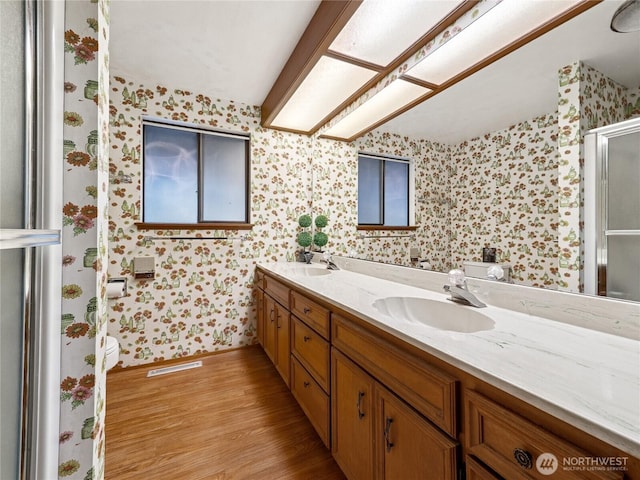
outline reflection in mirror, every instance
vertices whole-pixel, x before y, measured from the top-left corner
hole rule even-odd
[[[347,248],[362,258],[410,265],[410,248],[419,249],[421,260],[440,271],[462,266],[465,261],[481,261],[483,247],[496,247],[497,262],[511,264],[511,278],[514,283],[575,292],[583,292],[583,226],[581,189],[583,160],[582,137],[587,130],[640,116],[640,33],[614,34],[609,26],[613,14],[622,1],[608,0],[594,7],[359,139],[353,143],[360,150],[413,158],[416,166],[416,240],[384,239],[349,243]]]
[[[593,130],[586,135],[584,140],[585,156],[585,198],[584,205],[585,260],[584,264],[585,280],[585,292],[623,299],[640,301],[640,214],[640,121],[640,117]]]

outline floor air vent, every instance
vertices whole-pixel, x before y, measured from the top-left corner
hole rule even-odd
[[[152,377],[172,373],[189,369],[201,367],[202,365],[202,361],[195,361],[193,362],[187,363],[166,367],[157,369],[149,370],[146,377]]]

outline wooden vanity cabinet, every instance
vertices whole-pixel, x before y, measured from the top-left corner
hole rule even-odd
[[[329,310],[301,293],[291,290],[291,356],[293,379],[291,388],[294,395],[315,428],[327,448],[331,447],[330,427],[331,423],[330,402],[331,382],[329,329],[330,321],[330,315]]]
[[[328,394],[330,390],[330,346],[328,341],[326,340],[296,316],[292,315],[291,332],[291,348],[292,354],[304,367],[311,375],[324,391]]]
[[[640,479],[640,460],[496,387],[359,318],[286,282],[273,278],[266,271],[256,276],[257,291],[262,285],[262,300],[258,291],[258,339],[343,471],[350,480],[430,478],[444,480],[467,476],[467,480],[526,479],[549,478],[537,470],[535,463],[542,453],[553,453],[561,461],[561,457],[625,457],[628,461],[626,471],[602,470],[558,469],[550,478],[571,480]]]
[[[332,453],[349,480],[390,479],[416,480],[428,478],[443,480],[455,480],[457,472],[457,442],[445,435],[409,406],[336,349],[332,349],[333,393],[332,397],[333,429]]]
[[[265,328],[264,321],[265,317],[264,296],[263,283],[264,275],[261,271],[256,269],[254,276],[254,288],[252,294],[253,295],[256,307],[256,334],[258,343],[264,347],[264,334]]]
[[[475,459],[474,457],[468,456],[465,459],[465,464],[466,480],[502,480],[502,477],[499,476],[483,464]]]
[[[302,365],[295,356],[291,356],[291,391],[314,428],[327,448],[330,448],[330,397],[323,390],[308,371]]]
[[[374,380],[365,372],[337,350],[332,349],[332,453],[336,461],[346,475],[349,480],[369,480],[373,478],[374,462]]]
[[[448,480],[456,480],[457,468],[457,442],[445,435],[396,396],[380,385],[376,384],[376,436],[375,442],[378,455],[377,467],[379,479],[388,479],[419,480],[428,478]]]
[[[457,380],[453,377],[387,340],[341,315],[332,314],[332,345],[350,357],[359,365],[437,426],[454,438],[457,436],[457,425],[456,402]]]
[[[263,348],[284,380],[287,386],[290,386],[290,316],[288,309],[281,303],[285,298],[288,299],[288,288],[282,284],[265,275],[263,281],[264,287],[263,304],[264,304],[262,324],[263,330],[258,336],[263,338]],[[258,321],[258,328],[261,327],[260,321]]]
[[[464,431],[467,453],[472,454],[500,475],[509,479],[544,479],[552,475],[554,479],[565,480],[587,480],[622,479],[624,475],[622,471],[616,471],[563,468],[562,463],[563,459],[583,459],[594,456],[591,452],[587,452],[537,425],[525,418],[473,390],[465,389],[463,393],[463,405],[466,422]],[[538,461],[543,454],[554,455],[543,463]]]

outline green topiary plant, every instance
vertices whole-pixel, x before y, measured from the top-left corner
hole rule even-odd
[[[328,235],[320,230],[328,225],[328,219],[326,215],[319,215],[315,217],[315,222],[310,215],[304,214],[298,217],[298,225],[303,229],[297,235],[296,240],[298,244],[302,249],[297,252],[299,261],[304,261],[309,262],[313,254],[310,250],[310,247],[315,246],[318,251],[322,252],[322,247],[326,246],[328,242]],[[314,225],[316,229],[315,233],[308,229]]]
[[[321,249],[323,247],[328,243],[328,236],[326,233],[322,232],[316,232],[313,237],[313,243],[318,247]]]
[[[327,226],[328,222],[328,218],[324,215],[318,215],[315,219],[315,226],[318,228],[323,228]]]
[[[311,246],[313,239],[311,233],[306,231],[304,231],[299,233],[297,237],[297,241],[299,245],[306,249],[307,248]]]
[[[311,226],[312,222],[312,219],[310,215],[304,214],[299,217],[298,222],[299,226],[303,228],[307,228]]]

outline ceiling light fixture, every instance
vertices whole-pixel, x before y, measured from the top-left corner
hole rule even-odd
[[[558,2],[544,1],[513,1],[503,0],[447,42],[432,52],[405,74],[408,76],[439,85],[452,78],[520,38],[525,34],[578,3],[579,0]]]
[[[271,128],[293,129],[308,132],[319,122],[351,97],[355,92],[376,75],[376,71],[326,56],[322,56],[318,62],[276,116],[271,124]]]
[[[398,79],[374,95],[342,118],[336,123],[321,133],[323,137],[339,139],[344,139],[353,136],[353,132],[359,132],[364,130],[373,123],[381,123],[389,113],[393,112],[430,92],[427,88],[414,84],[404,80]]]
[[[600,2],[592,0],[543,1],[539,0],[504,0],[428,2],[421,0],[323,0],[279,77],[262,105],[262,126],[311,135],[320,129],[320,136],[350,141],[438,93]],[[396,25],[385,23],[396,17],[401,18]],[[384,12],[392,4],[392,10]]]
[[[313,134],[356,99],[364,94],[415,52],[415,50],[475,5],[476,0],[442,0],[435,2],[418,0],[323,0],[281,73],[261,106],[261,126],[307,134]]]
[[[610,26],[611,30],[620,33],[628,33],[638,31],[640,30],[640,0],[628,0],[617,9],[612,18]]]

